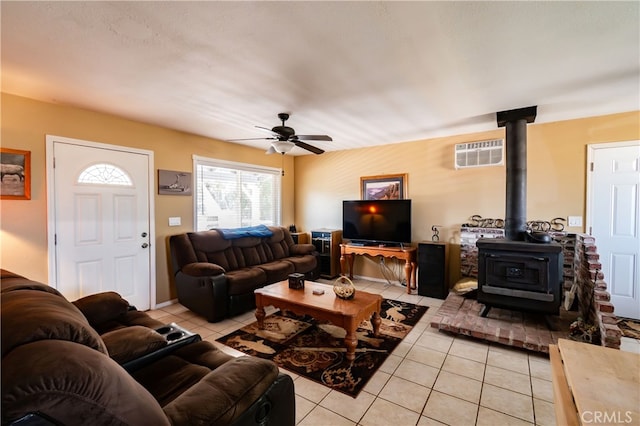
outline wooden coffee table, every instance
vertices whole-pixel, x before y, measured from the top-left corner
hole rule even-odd
[[[286,309],[301,315],[309,315],[316,319],[330,321],[333,325],[343,328],[346,332],[344,343],[347,350],[346,359],[353,362],[358,341],[356,334],[356,329],[362,321],[370,319],[373,327],[374,336],[378,336],[381,322],[380,313],[382,296],[357,290],[353,299],[343,300],[335,296],[332,286],[313,282],[306,281],[304,289],[290,289],[287,281],[283,281],[255,290],[257,308],[255,315],[260,329],[264,329],[265,307],[271,305],[282,310]],[[324,295],[313,295],[313,289],[324,289]]]

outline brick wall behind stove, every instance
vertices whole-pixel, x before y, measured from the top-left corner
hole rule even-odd
[[[574,264],[576,279],[580,314],[587,323],[595,324],[599,327],[602,347],[620,348],[622,333],[617,324],[617,319],[614,313],[614,307],[610,300],[610,294],[607,290],[607,286],[600,261],[594,237],[586,234],[576,234],[576,260]]]
[[[563,289],[567,291],[570,290],[575,280],[575,270],[576,234],[569,234],[562,232],[549,232],[553,239],[563,247]],[[564,291],[563,293],[562,292],[564,298]]]
[[[463,277],[470,277],[477,278],[478,274],[478,250],[476,246],[477,240],[481,238],[504,238],[504,229],[499,228],[461,227],[460,240],[460,261],[461,273]]]

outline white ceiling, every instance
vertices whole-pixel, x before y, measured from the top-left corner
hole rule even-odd
[[[538,104],[538,123],[636,110],[640,109],[640,2],[251,2],[1,2],[2,92],[91,109],[222,140],[269,136],[253,126],[278,126],[277,112],[293,114],[287,124],[301,134],[329,134],[335,141],[311,143],[328,151],[348,149],[496,129],[495,112]],[[266,149],[268,141],[253,141],[244,143]],[[296,147],[292,154],[308,153]]]

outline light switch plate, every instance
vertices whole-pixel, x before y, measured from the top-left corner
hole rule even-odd
[[[169,217],[169,226],[180,226],[181,224],[181,217]]]
[[[580,216],[568,216],[568,226],[571,227],[579,227],[583,226],[582,219],[582,217]]]

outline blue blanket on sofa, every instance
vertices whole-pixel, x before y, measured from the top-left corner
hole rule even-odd
[[[223,238],[227,240],[240,238],[247,237],[269,237],[273,235],[273,232],[265,225],[258,225],[254,226],[235,228],[227,228],[229,229],[219,228],[217,229],[221,234]]]

